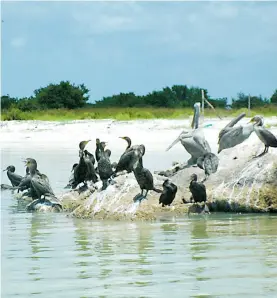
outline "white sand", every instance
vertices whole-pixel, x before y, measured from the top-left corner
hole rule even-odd
[[[99,137],[102,140],[107,141],[112,153],[112,161],[117,161],[126,146],[125,142],[117,137],[127,135],[133,140],[133,144],[145,144],[146,150],[144,166],[152,170],[165,170],[171,165],[172,161],[184,162],[190,157],[181,144],[177,144],[169,152],[164,151],[180,133],[184,129],[189,129],[191,118],[180,120],[147,120],[135,121],[91,120],[64,122],[24,121],[17,121],[1,122],[1,147],[4,153],[1,154],[3,167],[6,162],[5,158],[17,150],[24,152],[29,156],[29,150],[34,148],[46,150],[67,149],[74,153],[74,159],[70,160],[65,170],[67,174],[59,172],[59,165],[56,159],[56,174],[48,174],[51,182],[56,190],[55,183],[57,176],[66,175],[62,183],[66,184],[73,162],[78,162],[78,145],[81,140],[89,139],[93,140],[86,148],[94,153],[95,147],[95,138]],[[261,175],[269,170],[277,159],[277,148],[270,148],[268,154],[260,159],[249,161],[250,155],[262,152],[264,146],[253,131],[249,139],[234,148],[222,151],[219,156],[220,162],[217,173],[211,176],[207,184],[211,186],[209,192],[210,198],[219,193],[223,193],[228,188],[225,196],[230,196],[232,187],[241,178],[249,189],[253,189],[253,183],[247,186],[247,181],[251,178],[258,180]],[[124,199],[130,202],[125,207],[119,203],[117,208],[131,208],[132,197],[140,191],[134,180],[133,174],[129,174],[128,178],[121,179],[118,186],[110,186],[113,188],[100,197],[96,193],[84,204],[88,204],[94,200],[99,200],[96,209],[105,206],[104,201],[100,204],[104,196],[107,202],[106,206],[110,211],[110,201],[115,199],[116,194],[124,195]],[[231,119],[219,120],[220,119],[206,119],[202,125],[213,124],[203,130],[206,138],[211,146],[212,152],[216,153],[218,148],[217,144],[219,132]],[[203,171],[197,168],[190,168],[179,173],[172,179],[180,188],[178,199],[190,196],[187,190],[189,173],[194,172],[203,176]],[[277,136],[277,117],[265,118],[265,125],[273,125],[270,129]],[[158,195],[150,191],[149,198],[153,198],[157,205]],[[49,161],[43,160],[40,169],[43,173]],[[164,180],[154,175],[158,187]],[[238,123],[243,125],[248,122],[250,118],[244,118]],[[150,204],[151,201],[142,204]],[[237,157],[236,161],[232,157]]]

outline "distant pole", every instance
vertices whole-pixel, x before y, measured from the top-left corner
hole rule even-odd
[[[204,99],[205,99],[204,95],[204,91],[205,90],[201,89],[202,97],[202,113],[204,117]]]
[[[250,116],[251,112],[251,98],[249,94],[248,99],[248,116]]]

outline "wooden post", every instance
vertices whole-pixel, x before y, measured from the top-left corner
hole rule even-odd
[[[204,117],[204,99],[205,99],[204,95],[204,91],[205,90],[201,89],[202,97],[202,113]]]
[[[249,93],[248,100],[248,115],[250,118],[251,112],[251,98]]]

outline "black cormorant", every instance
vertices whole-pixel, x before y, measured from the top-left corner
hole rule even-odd
[[[22,176],[15,173],[15,167],[12,165],[8,166],[5,170],[2,171],[7,171],[7,175],[13,187],[14,186],[18,186],[23,178]]]
[[[86,181],[93,181],[91,182],[96,183],[98,180],[98,178],[95,172],[95,170],[94,166],[95,160],[93,154],[89,153],[86,149],[84,152],[84,155],[85,153],[84,159],[87,166],[87,170]]]
[[[160,196],[159,200],[159,204],[162,204],[162,207],[166,206],[167,204],[169,207],[175,198],[177,191],[177,186],[173,183],[166,179],[163,184],[163,191],[161,195]]]
[[[33,191],[32,193],[36,195],[35,199],[36,198],[41,199],[39,198],[43,195],[55,196],[53,191],[50,185],[48,177],[44,174],[40,173],[37,169],[37,163],[35,159],[31,158],[27,158],[26,161],[26,165],[29,169],[31,178],[31,187]]]
[[[118,163],[115,170],[114,174],[121,172],[125,170],[129,173],[133,171],[133,166],[137,160],[139,160],[141,153],[142,155],[143,156],[145,152],[145,147],[142,143],[142,145],[136,145],[129,148],[122,154]]]
[[[206,188],[204,184],[200,182],[197,182],[197,176],[196,174],[192,174],[191,176],[191,180],[190,184],[189,189],[192,195],[192,200],[193,198],[194,202],[206,202],[207,199]]]
[[[103,142],[102,144],[102,141],[99,145],[100,153],[100,158],[98,162],[98,170],[100,178],[101,179],[103,184],[102,189],[103,190],[105,190],[108,186],[108,182],[113,174],[113,171],[111,163],[109,157],[109,153],[108,151],[104,151],[105,147],[105,143]]]
[[[162,193],[162,190],[155,188],[154,183],[153,176],[149,170],[143,167],[143,164],[142,157],[145,151],[145,147],[142,145],[140,146],[141,150],[139,149],[138,148],[139,154],[139,159],[134,163],[133,168],[133,172],[141,190],[141,194],[136,195],[133,200],[135,201],[133,202],[140,201],[146,198],[149,190],[152,190],[158,193]],[[145,195],[143,194],[143,190],[147,190],[146,191]]]

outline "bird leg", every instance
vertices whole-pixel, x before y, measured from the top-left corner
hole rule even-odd
[[[143,198],[144,200],[143,190],[142,188],[141,193],[137,194],[133,199],[134,203],[135,202],[139,201],[140,203]]]
[[[260,157],[266,154],[267,152],[268,154],[268,148],[266,145],[264,151],[260,154],[256,156],[253,157],[253,159]]]

